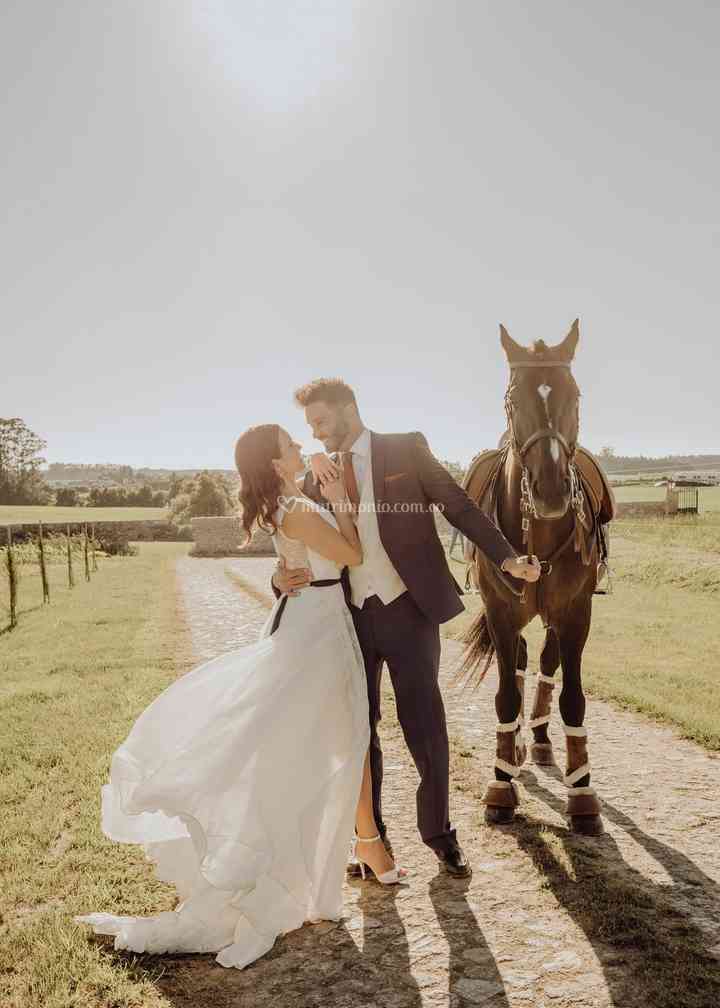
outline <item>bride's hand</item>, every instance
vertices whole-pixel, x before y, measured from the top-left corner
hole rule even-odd
[[[316,484],[339,478],[341,474],[338,466],[323,452],[311,454],[309,462],[314,478]]]
[[[339,478],[332,478],[327,480],[321,481],[320,486],[321,494],[330,504],[341,503],[347,499],[347,492],[343,480]]]

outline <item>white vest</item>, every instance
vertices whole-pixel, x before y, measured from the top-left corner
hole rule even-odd
[[[360,494],[360,504],[357,517],[357,529],[363,552],[363,561],[361,565],[348,567],[351,590],[351,602],[357,607],[362,607],[366,598],[372,595],[378,595],[383,604],[387,605],[408,589],[395,569],[380,539],[375,502],[371,452],[368,453],[365,459],[365,474]]]

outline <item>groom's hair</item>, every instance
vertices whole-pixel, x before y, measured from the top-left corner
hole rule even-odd
[[[294,397],[297,404],[303,408],[315,402],[323,402],[332,406],[345,406],[352,403],[357,409],[357,404],[354,392],[351,387],[339,378],[318,378],[303,386],[296,391]]]

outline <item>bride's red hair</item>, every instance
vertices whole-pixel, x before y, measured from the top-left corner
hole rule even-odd
[[[239,500],[242,509],[241,522],[246,534],[246,545],[252,537],[254,524],[270,534],[276,531],[274,515],[278,507],[278,499],[281,493],[282,483],[272,464],[272,460],[280,458],[281,454],[279,437],[280,427],[276,424],[265,424],[249,428],[238,438],[235,448],[235,461],[241,480]]]

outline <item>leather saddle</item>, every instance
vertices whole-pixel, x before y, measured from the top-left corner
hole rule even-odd
[[[602,527],[614,519],[617,508],[614,493],[598,461],[588,450],[578,446],[574,460],[585,494],[586,500],[594,518],[600,545],[600,555],[604,565],[607,560],[607,542]],[[496,507],[497,503],[496,483],[509,449],[506,443],[499,448],[483,451],[473,458],[463,481],[463,487],[474,502],[497,523]],[[477,580],[471,572],[475,554],[475,545],[467,539],[465,543],[464,559],[470,566],[468,570],[468,586]]]
[[[575,456],[575,463],[592,506],[593,511],[601,525],[607,524],[616,517],[617,507],[615,496],[606,476],[595,456],[583,447],[578,446]]]
[[[575,456],[575,464],[582,481],[592,511],[601,524],[606,524],[616,517],[616,503],[614,493],[598,461],[588,450],[578,446]],[[462,485],[468,494],[483,510],[490,511],[493,487],[507,454],[507,446],[496,449],[492,449],[481,452],[471,461]]]

